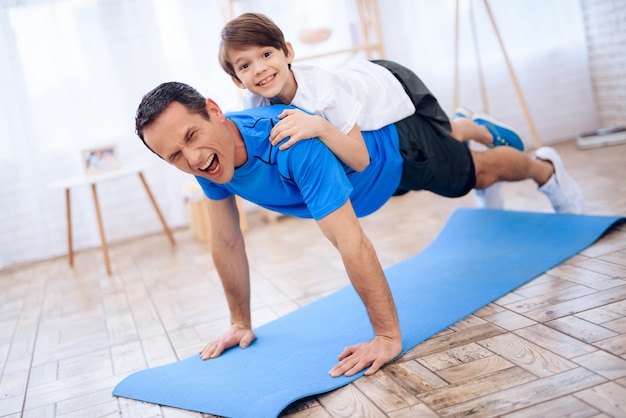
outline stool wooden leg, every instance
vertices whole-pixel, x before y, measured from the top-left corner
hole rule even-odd
[[[107,243],[106,241],[99,203],[96,187],[95,183],[91,185],[93,196],[99,230],[101,240],[101,244],[107,273],[111,275],[111,269],[109,256]]]
[[[142,172],[137,173],[149,197],[152,204],[163,227],[172,245],[175,245],[175,240],[173,235],[165,220],[155,199],[144,177]]]
[[[73,247],[72,232],[71,209],[71,203],[70,188],[65,188],[66,207],[67,229],[67,239],[68,249],[69,265],[72,266],[74,265],[74,258]]]

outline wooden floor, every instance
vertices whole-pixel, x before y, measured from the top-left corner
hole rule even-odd
[[[551,417],[626,417],[626,225],[613,230],[588,249],[414,348],[380,372],[329,393],[297,402],[282,413],[286,417],[454,417],[462,416]],[[227,309],[207,245],[195,241],[188,229],[176,231],[177,245],[173,250],[164,234],[112,245],[111,252],[113,275],[107,276],[99,249],[78,253],[73,270],[63,258],[0,271],[0,360],[0,417],[198,417],[206,415],[111,396],[113,386],[132,372],[190,357],[228,325]],[[338,255],[312,221],[284,218],[273,224],[264,223],[259,213],[251,212],[246,240],[252,269],[254,326],[259,326],[348,284]],[[438,234],[455,207],[474,207],[473,196],[446,200],[423,191],[392,199],[382,210],[362,221],[374,244],[385,268],[420,251]],[[586,193],[588,214],[626,215],[626,145],[579,151],[572,141],[555,146]],[[550,205],[530,181],[503,186],[506,209],[551,212]]]

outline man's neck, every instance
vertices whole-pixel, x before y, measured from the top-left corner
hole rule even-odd
[[[242,166],[247,161],[248,157],[247,149],[245,143],[241,134],[236,124],[230,119],[226,118],[225,121],[225,125],[227,129],[230,133],[234,143],[235,149],[235,168]]]

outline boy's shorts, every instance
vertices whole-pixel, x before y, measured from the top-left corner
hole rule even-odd
[[[451,128],[449,119],[425,84],[410,70],[392,61],[380,60],[371,61],[386,68],[400,81],[416,108],[416,113],[394,124],[398,132],[400,152],[404,160],[403,171],[399,187],[394,195],[403,194],[411,190],[427,190],[446,197],[459,197],[465,195],[474,187],[476,182],[474,162],[471,153],[465,145],[450,136]]]

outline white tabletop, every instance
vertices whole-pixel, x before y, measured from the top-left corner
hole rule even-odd
[[[88,175],[84,175],[61,179],[48,183],[48,187],[54,189],[62,188],[67,189],[74,187],[95,184],[101,182],[115,179],[139,173],[152,165],[149,163],[139,163],[137,164],[127,165],[112,171],[98,174]]]

